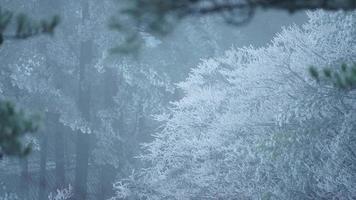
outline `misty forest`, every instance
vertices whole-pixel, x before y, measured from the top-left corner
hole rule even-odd
[[[104,0],[0,0],[0,200],[314,200],[351,200],[356,198],[356,0]]]

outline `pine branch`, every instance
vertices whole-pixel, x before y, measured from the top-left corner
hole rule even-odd
[[[61,19],[57,16],[52,17],[50,20],[45,20],[37,21],[30,19],[26,14],[20,14],[14,15],[14,13],[10,11],[6,10],[2,10],[0,6],[0,46],[6,40],[21,40],[37,36],[44,34],[52,35],[54,34],[54,30],[58,25]],[[15,21],[16,31],[13,33],[5,33],[12,21]]]

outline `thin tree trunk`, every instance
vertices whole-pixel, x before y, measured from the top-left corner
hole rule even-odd
[[[23,199],[23,200],[27,199],[29,195],[29,191],[30,177],[28,169],[28,158],[26,157],[20,159],[20,169],[21,169],[19,182],[20,192],[21,199]]]
[[[102,165],[100,171],[100,183],[99,187],[98,200],[106,200],[113,196],[113,189],[112,184],[114,180],[114,178],[113,174],[115,174],[115,170],[113,167],[113,166],[106,164],[107,165]]]
[[[88,133],[84,133],[80,130],[77,131],[76,146],[76,167],[75,172],[74,199],[79,200],[86,199],[87,187],[88,165],[89,160],[90,142],[90,136]],[[82,53],[80,67],[80,81],[79,79],[80,84],[78,105],[82,114],[83,118],[88,122],[90,121],[90,88],[89,84],[85,79],[86,73],[86,69],[85,59],[88,56],[83,56],[86,54],[87,48],[90,48],[91,42],[87,42],[82,44]]]
[[[98,192],[97,199],[100,200],[104,200],[109,199],[112,195],[113,197],[113,189],[112,184],[114,180],[115,176],[115,170],[113,166],[109,164],[101,164],[100,169],[100,174]],[[108,109],[112,108],[112,106],[114,106],[113,96],[116,94],[117,90],[117,74],[115,70],[116,69],[109,68],[105,70],[104,77],[104,82],[103,87],[104,95],[103,102],[104,106]]]
[[[73,200],[85,200],[87,197],[87,183],[89,163],[90,147],[90,135],[79,130],[77,131],[76,146],[76,165],[75,174],[74,193]],[[92,48],[93,44],[91,40],[81,41],[80,53],[79,74],[79,85],[78,106],[83,118],[89,123],[90,121],[90,85],[88,73],[88,66],[91,62],[92,58]],[[89,4],[88,0],[82,2],[82,9],[83,23],[89,19]]]
[[[75,176],[74,195],[74,199],[77,200],[82,200],[86,199],[87,193],[87,180],[88,172],[89,150],[89,145],[90,141],[89,139],[89,135],[80,131],[77,132],[76,151],[77,155],[76,156],[76,163]]]
[[[39,185],[39,200],[43,200],[47,199],[47,187],[46,174],[46,170],[47,154],[48,138],[47,134],[43,134],[41,137],[40,154],[40,166]]]
[[[55,164],[56,184],[56,188],[59,189],[63,189],[65,186],[65,166],[64,147],[64,136],[63,125],[61,125],[58,119],[56,122],[56,129],[54,137],[55,157]]]

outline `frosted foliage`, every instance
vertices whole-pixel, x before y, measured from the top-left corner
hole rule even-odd
[[[39,55],[33,54],[35,55],[26,55],[30,57],[20,58],[14,65],[9,67],[13,70],[11,76],[13,84],[14,85],[21,89],[27,90],[29,92],[35,92],[44,93],[50,90],[55,96],[59,92],[55,90],[51,90],[50,85],[48,85],[49,73],[47,68],[46,70],[45,59]],[[48,76],[44,79],[43,76]]]
[[[75,102],[75,99],[67,95],[62,91],[56,88],[53,79],[53,75],[50,71],[53,66],[49,66],[45,58],[31,51],[24,51],[22,57],[9,67],[12,71],[10,76],[13,85],[29,93],[32,96],[29,98],[34,98],[41,96],[42,105],[38,108],[42,111],[47,111],[61,114],[60,115],[60,122],[74,130],[80,130],[81,132],[90,134],[92,131],[89,123],[84,120],[79,112]]]
[[[184,97],[173,104],[169,112],[155,117],[165,124],[156,134],[154,142],[144,144],[145,153],[139,157],[148,167],[136,173],[130,178],[118,181],[114,186],[116,190],[116,200],[125,197],[136,199],[258,199],[356,199],[356,174],[355,97],[355,91],[340,91],[327,84],[317,84],[308,74],[308,66],[325,67],[337,67],[344,63],[353,63],[356,56],[356,14],[352,12],[346,13],[327,13],[319,11],[308,13],[309,21],[301,27],[296,26],[286,27],[272,41],[268,46],[256,49],[252,47],[228,50],[222,57],[205,60],[193,70],[187,80],[178,85],[184,92]]]
[[[146,66],[140,66],[138,67],[125,63],[119,66],[119,70],[122,75],[123,85],[132,91],[119,91],[117,95],[114,98],[115,102],[117,103],[119,108],[131,106],[135,109],[139,106],[143,106],[143,112],[145,113],[156,114],[164,109],[165,109],[164,102],[162,99],[165,99],[165,95],[170,95],[174,93],[175,89],[173,84],[169,77],[165,74],[160,74],[153,69]],[[125,96],[130,96],[130,102],[128,102],[131,105],[124,105],[126,102],[122,100]]]
[[[97,128],[93,131],[97,137],[96,142],[96,148],[93,152],[96,163],[108,164],[116,168],[122,168],[126,161],[118,156],[123,154],[126,156],[131,152],[123,150],[123,143],[131,148],[135,148],[131,141],[136,137],[139,138],[143,134],[148,134],[144,127],[141,131],[138,122],[143,118],[150,119],[152,113],[161,113],[166,107],[164,100],[166,94],[171,95],[175,89],[170,80],[166,75],[159,74],[158,72],[147,66],[137,66],[124,61],[120,64],[115,63],[114,66],[110,66],[110,62],[106,58],[107,55],[103,52],[102,59],[96,67],[99,72],[104,72],[108,67],[115,67],[120,75],[119,89],[114,98],[115,109],[111,108],[102,109],[97,112],[96,116]],[[121,128],[115,129],[119,124]],[[139,144],[136,148],[139,149]]]
[[[130,192],[130,190],[128,188],[128,184],[126,184],[122,182],[118,182],[113,185],[113,186],[116,191],[117,196],[111,198],[110,200],[113,200],[125,198],[131,195]]]
[[[123,74],[123,77],[126,84],[133,86],[135,85],[143,90],[147,89],[147,87],[151,87],[162,88],[166,91],[171,93],[174,92],[174,88],[171,83],[171,81],[167,75],[163,74],[159,74],[153,69],[147,66],[139,66],[138,69],[134,66],[127,63],[123,63],[119,68],[121,73]]]
[[[56,193],[50,193],[48,197],[48,200],[66,200],[70,199],[73,195],[73,189],[71,185],[69,185],[68,188],[60,189],[62,190],[58,189],[57,189]]]
[[[91,134],[92,133],[92,129],[90,127],[89,123],[87,122],[83,119],[78,111],[72,102],[66,102],[68,107],[64,107],[64,109],[62,110],[60,110],[61,115],[60,118],[60,122],[69,127],[73,130],[79,130],[83,133]],[[73,110],[69,109],[72,108],[73,108]]]

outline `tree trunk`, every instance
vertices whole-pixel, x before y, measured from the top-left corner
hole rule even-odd
[[[30,177],[28,169],[28,158],[26,157],[22,158],[20,158],[20,167],[21,171],[19,183],[20,191],[20,196],[22,200],[28,199],[29,195],[29,191]]]
[[[74,193],[73,200],[83,200],[87,198],[87,182],[89,162],[90,148],[90,135],[79,130],[77,131],[76,146],[76,165],[75,174]],[[88,66],[91,62],[92,58],[92,48],[93,44],[91,40],[81,41],[80,53],[79,74],[79,85],[78,106],[84,120],[86,120],[89,124],[90,120],[90,90],[91,86],[89,81]],[[82,8],[83,24],[89,17],[89,3],[87,0],[82,2]]]
[[[110,165],[106,164],[107,165],[102,165],[100,171],[100,182],[98,196],[98,200],[106,200],[113,196],[113,188],[112,184],[114,180],[114,178],[113,174],[115,173],[115,169]]]
[[[76,167],[75,171],[74,200],[81,200],[86,198],[87,186],[88,167],[90,146],[90,136],[88,133],[84,133],[80,130],[77,131],[76,146]],[[90,87],[89,82],[85,80],[86,78],[86,61],[88,61],[90,52],[88,52],[88,49],[91,49],[91,41],[87,41],[82,43],[81,51],[80,74],[80,78],[79,82],[80,82],[78,106],[83,118],[89,123],[90,119]]]
[[[104,200],[108,199],[112,196],[115,194],[113,194],[113,190],[112,183],[114,182],[115,174],[115,169],[112,165],[108,164],[101,164],[100,169],[100,176],[98,188],[98,192],[97,199],[100,200]],[[116,69],[109,68],[105,69],[103,85],[103,96],[104,96],[103,100],[104,108],[109,109],[113,107],[115,102],[114,103],[113,96],[116,94],[117,90],[117,76]]]
[[[39,185],[39,200],[46,200],[47,198],[47,190],[46,171],[47,154],[48,138],[48,137],[46,133],[44,135],[43,133],[41,137],[40,152],[40,166]]]
[[[86,199],[87,193],[87,180],[88,172],[89,150],[89,145],[90,141],[89,139],[89,135],[80,131],[77,132],[76,151],[76,166],[75,173],[74,194],[74,200],[82,200]]]
[[[56,123],[56,129],[54,137],[55,157],[55,166],[56,184],[56,188],[59,189],[64,189],[62,188],[66,187],[65,182],[65,166],[64,147],[64,136],[63,125],[61,125],[58,119],[55,123]]]

